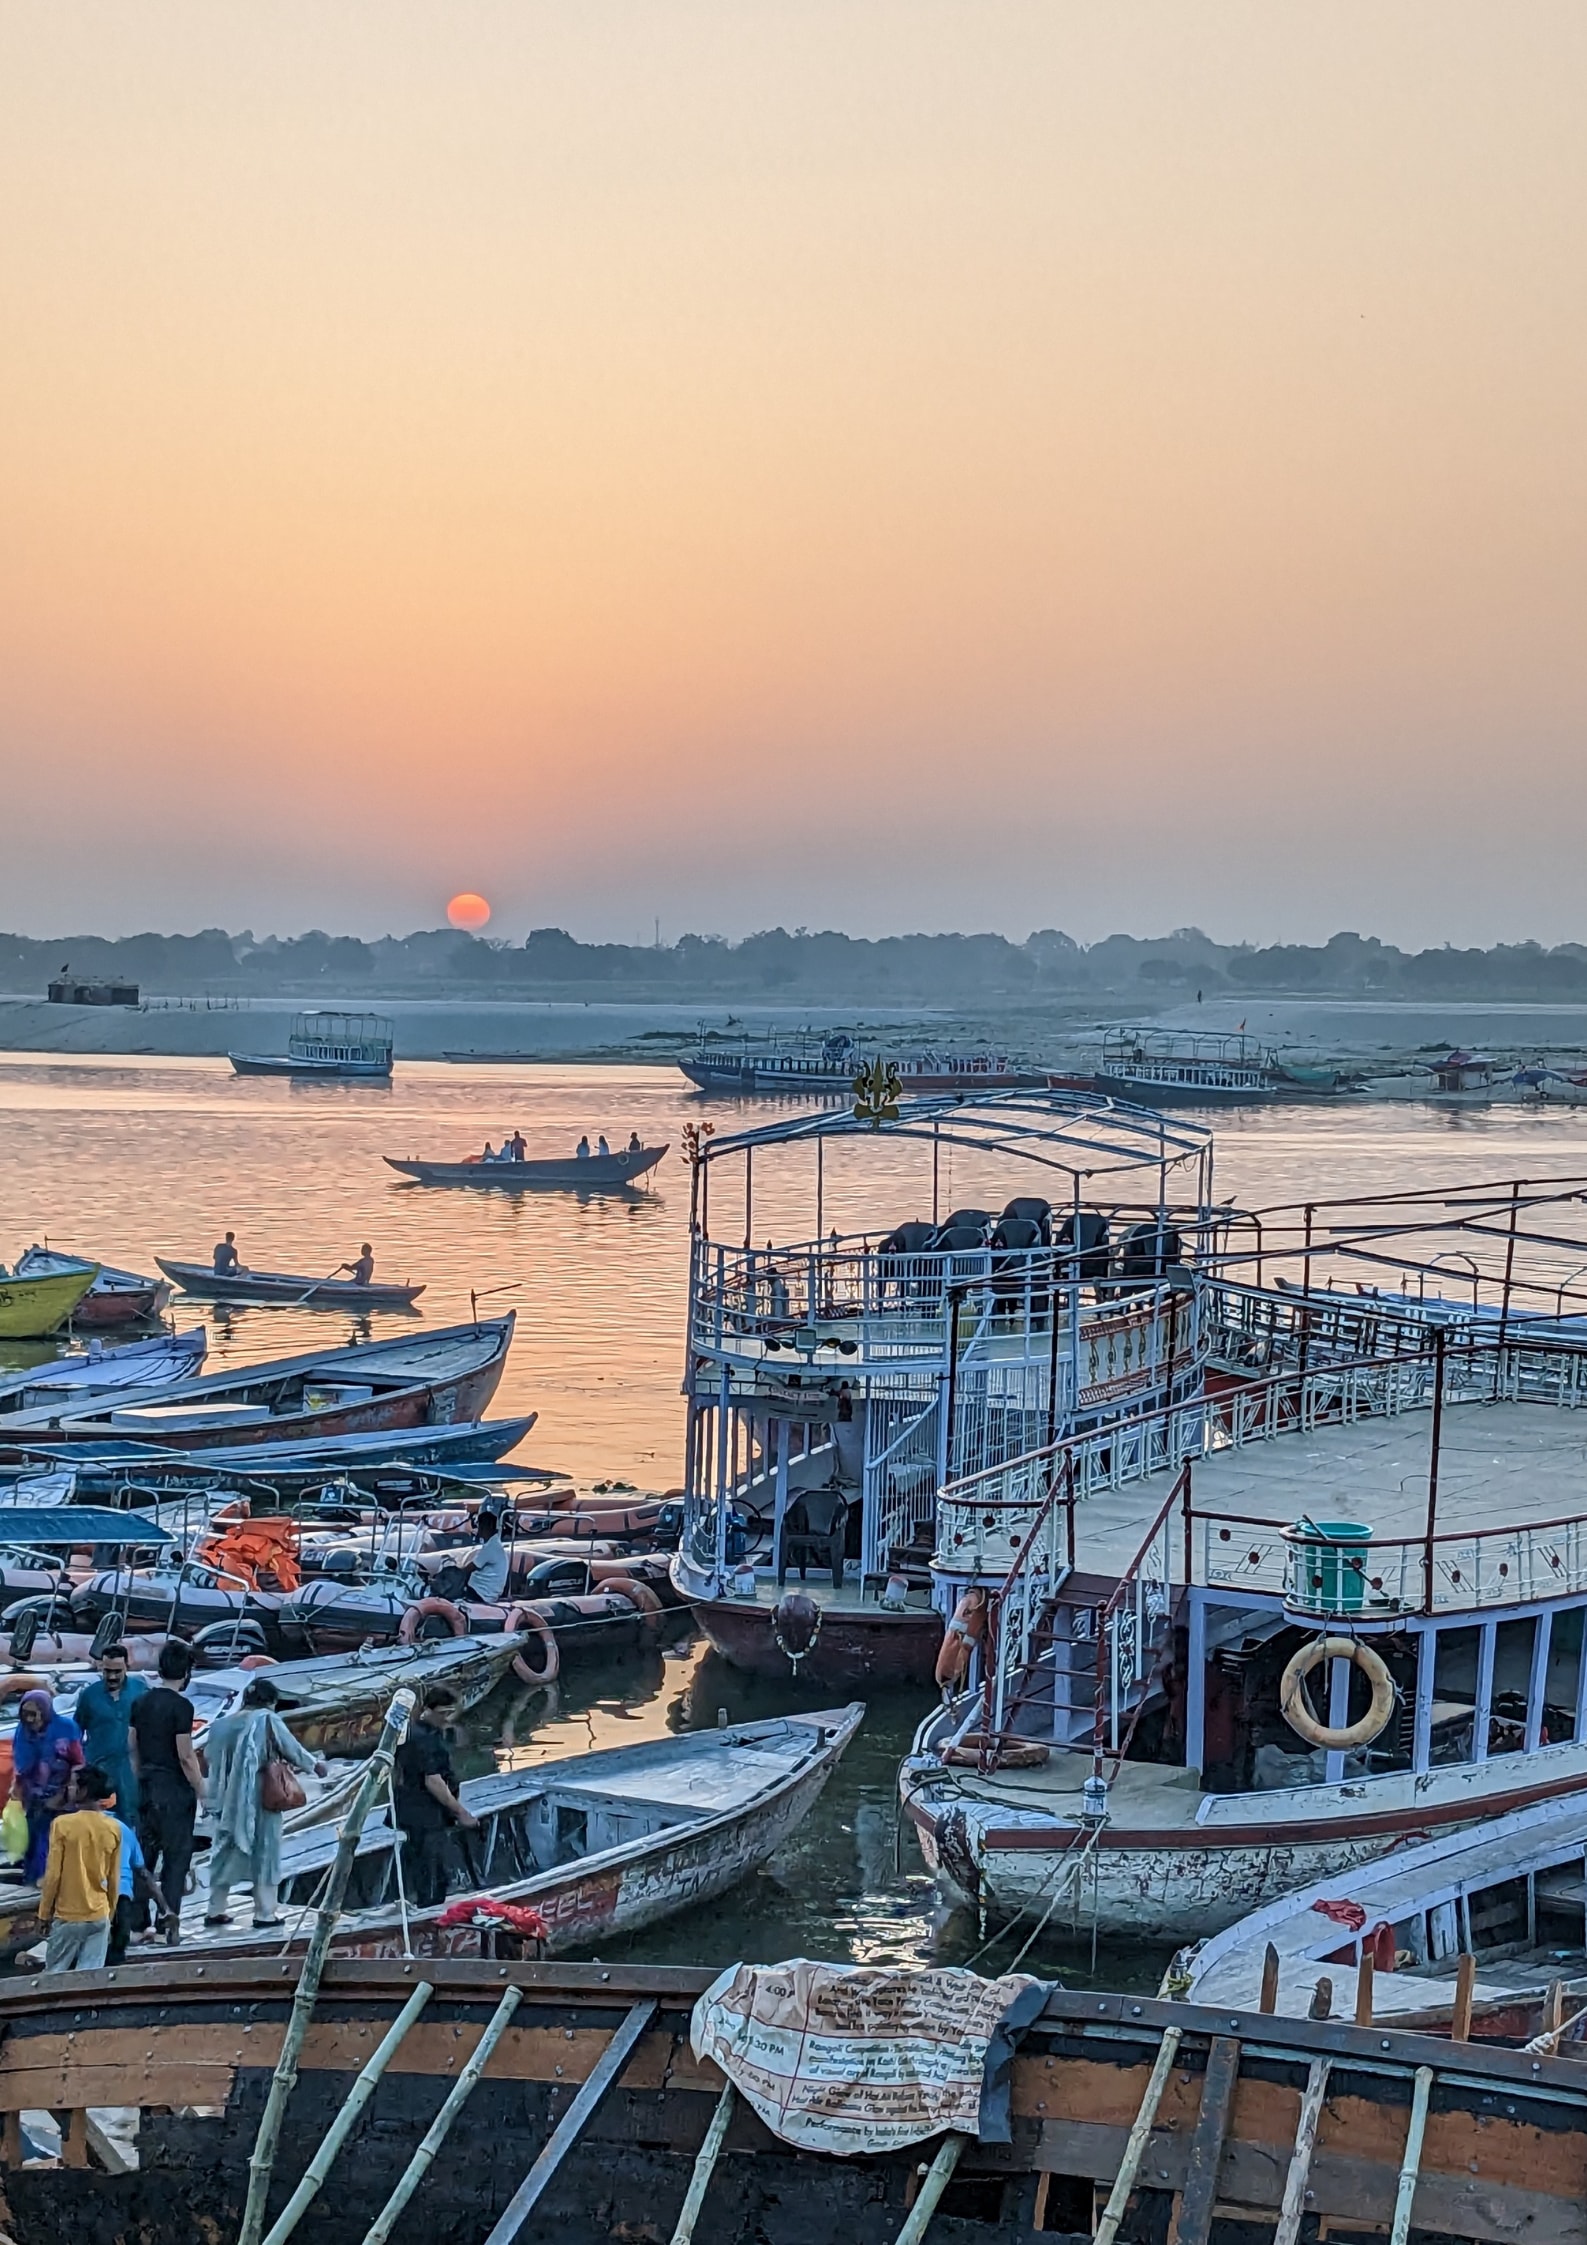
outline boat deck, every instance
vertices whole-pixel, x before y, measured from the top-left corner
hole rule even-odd
[[[1420,1411],[1316,1429],[1198,1459],[1193,1468],[1193,1509],[1281,1526],[1306,1518],[1360,1521],[1379,1539],[1420,1539],[1426,1527],[1432,1414]],[[1471,1534],[1587,1517],[1587,1414],[1540,1404],[1459,1404],[1444,1411],[1438,1477],[1437,1530],[1440,1535]],[[1088,1496],[1076,1508],[1077,1561],[1085,1571],[1117,1577],[1130,1565],[1169,1494],[1176,1475],[1165,1470],[1121,1489]],[[1174,1579],[1183,1581],[1183,1538],[1173,1536]]]

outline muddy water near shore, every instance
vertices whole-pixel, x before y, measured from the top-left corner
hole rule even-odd
[[[381,1274],[423,1280],[422,1325],[468,1317],[471,1288],[483,1308],[516,1308],[520,1330],[493,1411],[541,1414],[522,1455],[589,1481],[614,1477],[657,1490],[679,1480],[682,1446],[681,1347],[690,1183],[677,1149],[684,1123],[711,1121],[721,1134],[774,1120],[775,1102],[704,1101],[666,1067],[403,1065],[391,1087],[238,1080],[215,1060],[63,1060],[0,1054],[0,1260],[39,1238],[145,1270],[156,1253],[202,1258],[228,1226],[254,1266],[320,1274],[372,1240]],[[644,1934],[610,1953],[704,1963],[804,1953],[863,1961],[966,1961],[981,1945],[973,1919],[940,1910],[909,1838],[898,1843],[893,1775],[926,1700],[909,1693],[873,1697],[865,1726],[808,1824],[765,1870],[722,1901]],[[1217,1190],[1250,1206],[1457,1181],[1587,1171],[1587,1115],[1343,1106],[1276,1108],[1216,1116]],[[468,1725],[465,1767],[562,1755],[702,1725],[817,1703],[794,1685],[757,1685],[685,1641],[646,1655],[569,1668],[558,1697],[499,1695]],[[457,1157],[517,1127],[535,1154],[568,1153],[582,1132],[670,1145],[650,1192],[621,1196],[430,1191],[398,1181],[382,1154]],[[847,1231],[930,1212],[929,1153],[868,1136],[827,1149],[823,1221]],[[400,1321],[297,1309],[225,1309],[178,1304],[178,1323],[206,1322],[217,1368],[401,1329]],[[804,1238],[815,1230],[813,1157],[807,1149],[756,1159],[750,1225],[755,1240]],[[1084,1913],[1079,1929],[1050,1928],[1025,1962],[1080,1984],[1092,1973]],[[943,1206],[1018,1190],[1002,1169],[944,1156]],[[1154,1986],[1163,1957],[1132,1944],[1099,1951],[1096,1977],[1109,1985]],[[715,1229],[743,1237],[742,1176],[721,1177],[713,1201]],[[990,1969],[1007,1966],[1020,1934],[979,1959]],[[49,1350],[10,1343],[0,1361],[29,1361]]]

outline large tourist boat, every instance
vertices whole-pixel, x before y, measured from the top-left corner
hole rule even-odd
[[[394,1035],[391,1019],[377,1013],[305,1012],[294,1018],[285,1055],[234,1053],[229,1055],[234,1072],[242,1076],[281,1075],[306,1078],[390,1079],[393,1071]]]
[[[1084,1094],[1010,1093],[980,1101],[920,1100],[880,1113],[814,1113],[732,1137],[696,1139],[688,1328],[685,1523],[672,1577],[707,1637],[735,1666],[845,1686],[871,1678],[929,1683],[942,1655],[942,1591],[930,1569],[937,1489],[1063,1435],[1201,1393],[1205,1347],[1191,1271],[1212,1230],[1210,1138],[1200,1126]],[[803,1165],[813,1205],[805,1234],[756,1247],[756,1185],[788,1207],[788,1165]],[[831,1223],[839,1201],[891,1208],[892,1221],[844,1232]],[[726,1206],[737,1237],[713,1236]]]
[[[1126,1029],[1106,1039],[1096,1081],[1099,1089],[1132,1102],[1154,1106],[1224,1105],[1271,1101],[1279,1096],[1282,1082],[1275,1054],[1246,1033],[1189,1033],[1148,1029]]]
[[[992,1919],[1076,1922],[1178,1943],[1211,1935],[1262,1902],[1405,1845],[1587,1789],[1587,1501],[1581,1496],[1587,1333],[1574,1280],[1587,1260],[1578,1178],[1471,1187],[1231,1218],[1196,1279],[1209,1372],[1205,1393],[1039,1446],[944,1487],[933,1564],[941,1605],[982,1598],[987,1612],[968,1689],[923,1722],[901,1776],[906,1811],[942,1880]]]
[[[897,1078],[898,1095],[911,1097],[956,1092],[979,1094],[1021,1088],[1039,1088],[1046,1080],[1045,1071],[1022,1069],[1004,1053],[987,1049],[922,1048],[898,1053],[862,1045],[848,1033],[810,1034],[779,1043],[757,1043],[751,1039],[703,1038],[696,1052],[678,1061],[683,1074],[701,1090],[720,1093],[836,1097],[851,1096],[858,1076],[877,1065]]]

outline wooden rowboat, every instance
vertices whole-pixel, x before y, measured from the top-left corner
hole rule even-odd
[[[66,1322],[94,1282],[98,1266],[74,1263],[69,1269],[37,1276],[0,1275],[0,1339],[31,1339],[46,1336]]]
[[[350,1279],[282,1274],[241,1269],[228,1274],[217,1274],[211,1266],[157,1255],[155,1259],[163,1273],[186,1293],[197,1298],[256,1303],[285,1303],[295,1306],[349,1308],[410,1308],[425,1289],[423,1284],[384,1282],[360,1283]]]
[[[1007,2079],[1008,2141],[992,2128],[839,2157],[799,2148],[776,2133],[692,2046],[691,2014],[715,1975],[708,1970],[596,1964],[337,1958],[328,1966],[287,2099],[264,2220],[274,2221],[323,2145],[323,2188],[307,2191],[296,2245],[337,2245],[371,2233],[428,2130],[444,2140],[400,2220],[405,2245],[555,2240],[578,2245],[700,2236],[709,2245],[896,2245],[902,2234],[938,2245],[1090,2238],[1105,2200],[1126,2245],[1173,2234],[1181,2245],[1246,2245],[1258,2238],[1383,2238],[1574,2245],[1582,2238],[1587,2094],[1579,2061],[1393,2033],[1052,1987],[1014,2052]],[[194,1971],[182,1959],[0,1984],[0,2109],[5,2115],[4,2226],[16,2245],[69,2245],[118,2237],[159,2245],[238,2236],[251,2156],[292,2007],[296,1960],[266,1955]],[[21,2113],[60,2113],[62,2162],[25,2166]],[[374,2053],[388,2057],[347,2145],[334,2158],[326,2141]]]
[[[429,1185],[454,1185],[506,1190],[549,1189],[613,1190],[629,1186],[661,1162],[669,1149],[666,1144],[610,1153],[548,1160],[438,1162],[384,1157],[388,1166],[418,1183]]]
[[[72,1322],[80,1329],[103,1329],[150,1320],[161,1313],[172,1291],[166,1281],[34,1245],[17,1260],[16,1271],[19,1277],[57,1276],[86,1267],[94,1272],[90,1286],[72,1311]]]
[[[558,1952],[642,1928],[727,1892],[787,1840],[812,1808],[864,1716],[862,1703],[846,1707],[690,1733],[464,1780],[459,1796],[482,1825],[467,1837],[467,1880],[458,1890],[537,1908],[550,1927],[548,1947]],[[303,1944],[315,1921],[314,1899],[339,1837],[333,1829],[284,1837],[280,1894],[286,1932],[255,1934],[244,1917],[227,1929],[204,1925],[209,1893],[203,1864],[181,1920],[183,1949],[236,1954]],[[336,1949],[371,1956],[405,1953],[394,1831],[382,1816],[365,1827]],[[443,1910],[408,1911],[407,1937],[415,1954],[477,1954],[478,1933],[466,1925],[442,1925]]]
[[[152,1399],[129,1388],[85,1401],[63,1401],[8,1416],[0,1442],[0,1462],[26,1462],[28,1452],[125,1442],[179,1450],[209,1450],[220,1446],[323,1442],[329,1438],[454,1425],[478,1420],[498,1385],[514,1329],[514,1314],[341,1349],[313,1352],[179,1383]]]

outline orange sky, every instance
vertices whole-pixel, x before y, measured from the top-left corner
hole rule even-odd
[[[1222,937],[1316,937],[1352,925],[1410,941],[1583,938],[1587,340],[1587,17],[1577,1],[1064,5],[1064,0],[691,0],[339,0],[53,9],[0,0],[0,826],[8,842],[0,927],[406,928],[437,923],[458,888],[489,896],[497,935],[555,921],[588,936],[788,926],[1157,929],[1194,919]]]

